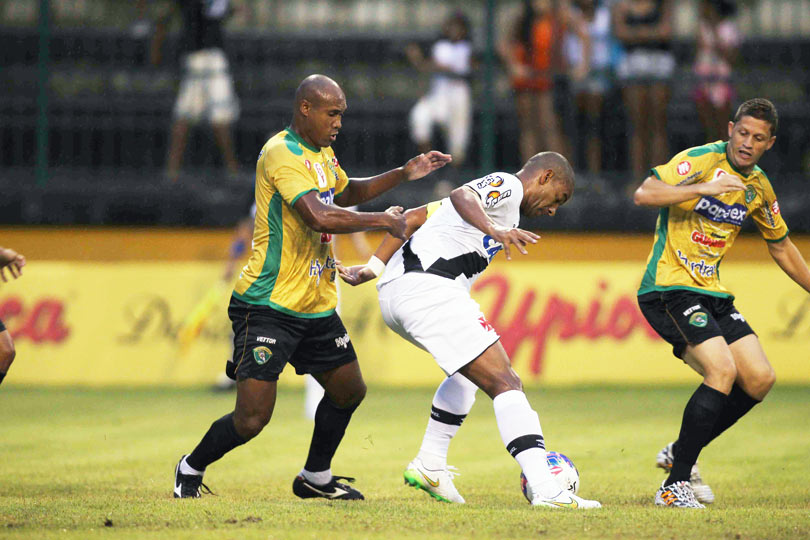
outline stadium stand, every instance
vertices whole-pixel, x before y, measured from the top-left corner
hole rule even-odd
[[[234,181],[221,172],[213,141],[205,131],[195,132],[190,140],[182,182],[171,187],[162,176],[168,142],[169,118],[178,83],[177,71],[171,63],[154,69],[148,62],[149,35],[132,31],[133,16],[120,1],[98,0],[76,3],[53,0],[48,73],[48,177],[45,185],[35,183],[39,33],[35,0],[22,0],[0,12],[0,83],[5,90],[0,94],[0,191],[0,221],[19,224],[109,224],[230,226],[242,216],[244,195],[251,190],[255,154],[267,138],[289,122],[289,97],[305,74],[324,72],[344,84],[350,108],[335,149],[343,165],[357,177],[405,161],[415,149],[408,135],[407,112],[424,90],[427,80],[415,80],[404,54],[406,42],[430,42],[444,13],[462,5],[471,16],[477,50],[483,50],[484,3],[383,0],[367,4],[356,0],[334,3],[313,0],[250,2],[252,17],[231,21],[227,49],[243,113],[235,126],[235,143],[244,174]],[[745,35],[735,80],[741,99],[760,95],[770,97],[780,109],[780,140],[762,164],[774,182],[793,230],[810,231],[810,196],[803,187],[810,174],[810,73],[805,68],[810,58],[810,6],[801,0],[765,0],[741,4],[739,23]],[[624,118],[618,94],[608,98],[604,151],[606,172],[598,177],[581,176],[581,186],[571,204],[554,220],[553,227],[576,230],[648,230],[654,215],[634,207],[624,194],[624,184],[641,179],[627,178]],[[671,148],[681,148],[704,143],[690,95],[695,3],[683,2],[677,18],[676,46],[679,68],[668,113]],[[497,68],[495,82],[495,162],[508,171],[518,166],[517,127],[505,75]],[[392,203],[420,204],[432,197],[431,181],[422,186],[378,200],[374,208]],[[479,168],[480,132],[474,130],[467,174],[473,176]],[[516,2],[498,2],[498,25],[510,15]],[[473,81],[474,95],[482,95],[481,76]],[[480,102],[475,107],[476,126],[483,112]],[[176,52],[176,37],[166,44]]]

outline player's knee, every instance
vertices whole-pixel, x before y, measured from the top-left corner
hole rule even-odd
[[[769,364],[762,367],[755,375],[749,385],[752,397],[761,400],[767,395],[776,382],[776,377],[774,369]]]
[[[12,363],[16,356],[16,350],[12,341],[10,340],[0,340],[0,369],[5,365],[6,370]]]
[[[246,414],[234,414],[234,426],[238,434],[247,441],[258,435],[270,420],[271,413],[256,413]]]
[[[360,382],[334,396],[329,396],[332,400],[339,408],[344,409],[356,407],[362,402],[366,395],[367,389],[366,385],[364,381],[360,381]]]
[[[737,376],[737,369],[733,359],[734,358],[730,356],[716,359],[715,361],[705,367],[705,374],[707,379],[711,379],[729,387],[733,384]]]
[[[514,370],[510,369],[509,371],[498,376],[487,383],[483,390],[492,398],[502,393],[513,390],[522,391],[522,382],[517,374]]]

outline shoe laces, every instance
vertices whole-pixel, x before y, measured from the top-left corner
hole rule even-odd
[[[690,482],[686,481],[679,481],[664,487],[673,493],[679,501],[691,506],[702,506],[697,500]]]
[[[444,472],[452,479],[456,477],[462,475],[460,474],[462,473],[458,472],[458,468],[454,466],[447,465],[444,469]]]

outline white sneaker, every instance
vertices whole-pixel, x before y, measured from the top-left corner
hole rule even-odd
[[[438,470],[430,470],[425,467],[420,458],[416,457],[408,466],[403,475],[405,483],[415,488],[424,490],[434,498],[440,501],[452,503],[464,504],[465,500],[459,493],[453,483],[453,477],[457,476],[456,468],[451,466]]]
[[[700,503],[707,504],[711,504],[715,501],[715,497],[709,485],[704,483],[702,480],[697,463],[692,468],[690,476],[690,484],[696,498]],[[668,472],[672,469],[672,465],[674,460],[672,449],[674,442],[665,446],[656,456],[656,463],[657,467],[661,468]]]
[[[541,495],[535,495],[531,502],[531,506],[538,506],[554,508],[586,509],[597,508],[601,508],[601,503],[597,501],[584,499],[565,490],[563,490],[553,498],[546,498]]]
[[[686,481],[679,481],[666,486],[662,484],[658,490],[655,497],[655,505],[677,508],[690,508],[701,509],[706,507],[696,499],[692,486]]]

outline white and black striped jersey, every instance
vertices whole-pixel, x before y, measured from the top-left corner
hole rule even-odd
[[[409,272],[426,272],[458,281],[469,289],[503,245],[462,219],[449,199],[443,199],[441,205],[396,253],[391,258],[378,282],[378,287]],[[479,195],[486,212],[498,226],[513,228],[518,227],[523,189],[521,181],[510,173],[496,172],[464,184]]]

